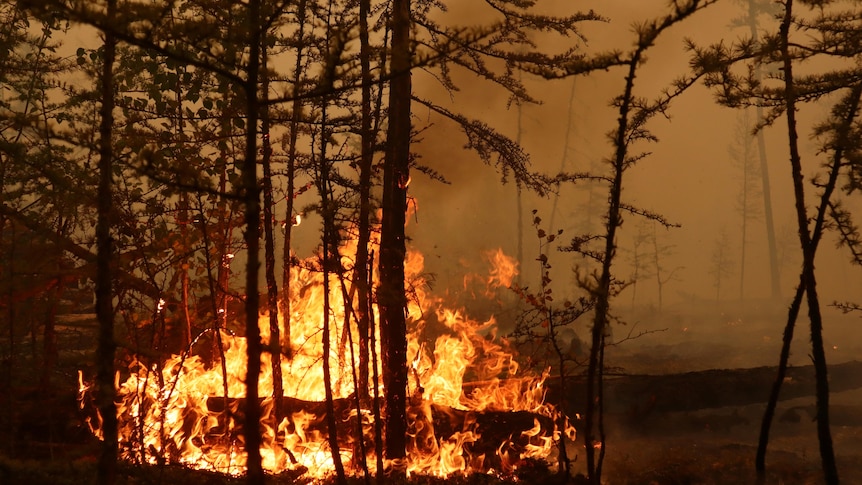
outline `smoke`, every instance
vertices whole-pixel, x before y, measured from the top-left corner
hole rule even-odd
[[[564,230],[561,246],[583,230],[601,230],[606,192],[579,184],[561,187],[557,194],[540,195],[522,190],[519,238],[518,191],[513,183],[500,184],[501,175],[464,148],[465,137],[454,124],[420,106],[414,106],[414,123],[424,130],[415,148],[422,162],[443,175],[451,184],[443,184],[414,173],[411,192],[418,202],[417,220],[408,228],[414,244],[427,254],[429,271],[438,273],[440,285],[458,281],[460,259],[478,258],[481,251],[499,247],[514,257],[521,246],[523,280],[537,284],[533,261],[539,251],[530,211],[536,209],[543,222]],[[710,275],[710,252],[725,227],[731,234],[735,254],[740,250],[736,239],[742,220],[735,203],[739,189],[739,175],[727,152],[735,137],[736,110],[719,107],[706,87],[694,86],[673,104],[667,118],[654,118],[647,127],[659,138],[658,143],[636,146],[633,151],[650,153],[626,174],[624,200],[628,204],[655,212],[682,226],[659,235],[673,249],[662,264],[667,268],[681,268],[663,290],[664,305],[681,305],[715,298],[714,282]],[[613,70],[575,79],[545,80],[526,74],[522,78],[530,93],[542,102],[538,105],[511,106],[506,91],[467,73],[454,73],[460,90],[448,93],[425,71],[413,73],[416,92],[468,117],[481,119],[511,138],[520,140],[531,159],[531,169],[548,174],[604,170],[603,161],[613,153],[606,134],[615,127],[616,115],[610,103],[622,88],[624,71]],[[679,25],[651,49],[636,84],[637,95],[654,100],[676,79],[688,73],[688,55],[683,46],[687,37],[702,45],[745,35],[727,27],[741,12],[735,4],[719,4]],[[782,125],[765,129],[782,274],[781,293],[789,298],[796,282],[798,269],[798,243],[795,238],[792,197]],[[585,50],[593,53],[616,49],[626,50],[633,45],[635,24],[665,15],[666,1],[628,3],[622,0],[603,2],[598,12],[610,20],[584,24]],[[762,220],[749,221],[744,289],[748,299],[766,299],[771,295],[765,231]],[[823,270],[824,301],[847,298],[858,292],[858,270],[846,266],[847,255],[824,244],[817,268]],[[618,243],[617,277],[627,278],[633,271],[625,253],[631,248],[637,225],[636,216],[627,216]],[[554,255],[556,283],[575,292],[571,269],[589,265],[567,253]],[[454,6],[446,18],[479,19],[492,15],[475,4]],[[654,305],[658,295],[655,283],[646,279],[638,284],[638,305]],[[572,8],[565,2],[549,2],[546,11],[560,13]],[[805,149],[812,172],[816,166],[813,142]],[[738,295],[736,275],[728,283],[727,295]],[[811,115],[808,126],[819,119]]]

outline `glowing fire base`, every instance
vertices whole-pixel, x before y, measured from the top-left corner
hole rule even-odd
[[[495,325],[493,320],[479,324],[424,293],[421,279],[422,259],[416,252],[408,257],[408,279],[417,292],[408,309],[412,331],[408,341],[408,355],[413,359],[410,383],[408,473],[442,476],[479,472],[506,475],[513,472],[525,458],[548,458],[561,434],[556,410],[544,402],[544,376],[522,373],[505,343],[482,334]],[[241,434],[245,396],[246,340],[240,337],[208,330],[193,349],[214,348],[211,365],[197,355],[177,355],[160,364],[134,361],[124,382],[118,384],[119,402],[120,447],[123,458],[136,463],[174,463],[236,475],[244,473],[246,457]],[[263,467],[275,475],[292,469],[321,479],[333,472],[332,455],[326,440],[321,329],[324,287],[321,274],[302,265],[292,270],[290,334],[292,358],[280,361],[286,397],[280,398],[283,419],[276,425],[272,397],[262,399]],[[342,309],[330,316],[333,355],[326,362],[334,371],[333,394],[339,430],[339,453],[346,466],[358,474],[363,451],[371,471],[375,470],[373,410],[357,409],[353,386],[353,370],[359,366],[355,323],[344,329],[343,294],[352,294],[335,285],[328,290],[332,309]],[[488,282],[489,288],[510,284],[515,264],[498,254],[493,257],[510,265],[507,271],[496,265]],[[269,354],[263,353],[260,395],[273,396],[272,363]],[[265,347],[269,342],[269,318],[261,317],[260,326]],[[427,329],[429,321],[441,329],[432,331]],[[97,421],[93,423],[94,433],[101,435]],[[563,431],[572,437],[572,427]]]

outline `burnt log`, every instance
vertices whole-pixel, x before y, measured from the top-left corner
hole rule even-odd
[[[610,414],[626,415],[635,421],[655,413],[688,412],[709,409],[765,403],[768,399],[770,387],[777,374],[777,366],[764,366],[754,368],[732,369],[715,369],[685,373],[661,375],[623,375],[606,377],[604,400],[605,411]],[[789,367],[780,395],[781,400],[812,396],[815,392],[815,378],[813,365]],[[861,388],[862,382],[858,377],[862,372],[862,362],[851,361],[829,366],[830,391],[834,393]],[[570,416],[583,411],[584,406],[585,384],[574,375],[567,385],[566,401],[571,404],[567,411]],[[559,379],[550,378],[545,385],[548,389],[547,402],[559,402]]]
[[[471,466],[486,470],[492,468],[500,470],[506,467],[498,453],[508,455],[509,459],[516,460],[532,446],[541,446],[547,438],[553,436],[554,424],[552,418],[527,411],[468,411],[431,403],[424,403],[409,407],[408,434],[413,437],[408,447],[413,453],[428,454],[448,443],[463,444],[463,457]],[[218,425],[208,431],[207,441],[212,442],[227,440],[234,441],[241,439],[242,428],[236,424],[243,422],[245,398],[208,397],[207,404],[210,414],[216,416]],[[305,436],[316,434],[325,439],[328,431],[325,419],[326,411],[324,402],[308,401],[283,396],[280,403],[288,424],[285,431],[289,434],[294,433],[299,423],[294,423],[295,416],[303,416],[303,431]],[[373,427],[367,422],[363,424],[363,435],[360,439],[354,398],[342,398],[333,400],[338,428],[338,442],[340,447],[357,450],[360,440],[364,441],[365,449],[369,454],[373,449]],[[266,406],[265,399],[260,399],[262,406]],[[264,423],[272,427],[276,423]]]
[[[282,397],[280,401],[281,409],[284,416],[288,421],[286,433],[291,434],[296,431],[294,416],[301,414],[308,420],[302,424],[306,434],[318,432],[325,436],[328,432],[325,421],[326,411],[326,402],[302,400],[290,397]],[[207,407],[210,413],[218,416],[218,426],[212,429],[210,433],[217,434],[223,432],[232,435],[235,439],[241,431],[232,423],[241,423],[245,418],[244,409],[246,398],[227,398],[210,396],[207,401]],[[334,408],[337,422],[342,423],[339,427],[339,443],[347,443],[353,441],[357,433],[357,426],[355,418],[355,400],[342,398],[333,400]],[[275,427],[273,413],[267,413],[272,422],[264,420],[264,424]],[[270,398],[258,398],[263,408]]]
[[[470,432],[470,439],[464,443],[464,453],[471,462],[472,468],[484,470],[492,469],[505,470],[507,464],[502,462],[505,454],[509,460],[516,460],[532,446],[541,446],[546,439],[554,434],[554,421],[549,417],[526,411],[470,411],[457,409],[447,406],[430,404],[434,431],[439,441],[456,440]]]

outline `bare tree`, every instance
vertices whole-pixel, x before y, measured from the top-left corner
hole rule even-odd
[[[756,133],[758,152],[758,157],[760,164],[760,175],[765,229],[767,234],[768,254],[770,271],[771,295],[774,300],[780,298],[780,269],[777,254],[777,246],[772,207],[771,192],[771,185],[769,175],[769,166],[767,157],[765,136],[762,129],[757,129]],[[747,11],[742,23],[748,26],[752,41],[759,42],[759,18],[763,15],[775,15],[779,12],[776,3],[763,0],[747,0]],[[764,70],[762,65],[759,63],[754,66],[754,76],[757,81],[762,81],[764,76]],[[763,105],[756,105],[755,114],[757,120],[764,119]]]
[[[792,300],[785,325],[777,375],[773,383],[762,423],[755,465],[760,477],[764,477],[766,452],[771,424],[786,369],[797,317],[804,297],[807,305],[816,381],[817,430],[825,482],[831,484],[839,483],[829,422],[829,395],[828,370],[822,337],[823,321],[818,294],[816,290],[815,255],[824,231],[828,226],[827,218],[845,158],[857,148],[854,133],[862,89],[856,69],[839,69],[829,72],[798,75],[796,69],[820,58],[857,61],[862,52],[856,43],[846,40],[858,36],[858,26],[852,20],[859,12],[825,9],[821,7],[839,2],[821,2],[808,12],[796,13],[793,0],[786,0],[784,4],[778,33],[767,35],[762,43],[747,38],[731,46],[714,46],[709,49],[695,49],[697,68],[708,72],[708,84],[721,87],[720,102],[732,106],[761,105],[768,110],[759,124],[772,124],[781,117],[785,118],[798,238],[802,261],[799,282]],[[818,193],[817,205],[808,209],[799,142],[798,108],[805,103],[824,99],[830,96],[838,97],[829,119],[814,129],[814,134],[823,139],[821,153],[829,154],[824,171],[812,181]],[[755,63],[778,61],[781,66],[781,74],[772,85],[761,83],[749,68],[746,74],[735,74],[731,68],[735,63],[747,59]],[[796,40],[797,29],[820,34],[805,36],[806,41]]]
[[[640,282],[652,276],[645,246],[649,243],[650,235],[646,221],[640,221],[637,226],[637,230],[632,239],[632,245],[629,251],[629,257],[632,268],[631,274],[629,278],[632,296],[631,303],[633,309],[636,303],[638,286]]]
[[[758,183],[761,179],[761,166],[755,158],[751,125],[748,110],[738,113],[733,142],[727,149],[731,159],[740,170],[739,179],[741,183],[737,198],[737,210],[740,215],[739,250],[739,299],[743,301],[746,270],[749,222],[755,220],[762,214],[758,203],[762,193],[762,187]],[[776,244],[772,235],[772,245]],[[770,255],[770,261],[774,258]]]
[[[117,482],[118,438],[117,411],[114,401],[116,394],[114,382],[114,362],[115,354],[112,275],[113,250],[111,233],[112,221],[113,151],[114,65],[117,41],[111,33],[105,33],[101,84],[101,95],[99,157],[98,214],[96,232],[97,250],[96,311],[99,324],[97,359],[98,406],[102,417],[102,447],[98,467],[99,484],[110,485]],[[108,0],[106,15],[108,20],[112,19],[116,8],[116,0]]]
[[[714,244],[711,256],[709,272],[713,279],[713,285],[716,290],[716,302],[720,301],[721,295],[722,283],[733,274],[731,251],[732,247],[729,234],[726,227],[722,227],[719,235]]]
[[[652,228],[652,232],[649,237],[649,241],[652,246],[650,254],[651,259],[652,273],[655,279],[657,289],[658,303],[657,308],[660,313],[663,308],[663,297],[665,285],[670,282],[676,279],[678,272],[684,268],[679,266],[668,267],[667,261],[673,256],[675,249],[675,245],[668,243],[664,243],[658,232],[659,226],[668,229],[673,226],[656,221],[653,221]]]
[[[591,337],[587,376],[586,405],[583,436],[586,453],[586,464],[589,482],[596,485],[601,483],[602,467],[607,448],[603,416],[603,375],[605,340],[608,333],[610,319],[610,304],[616,280],[613,275],[612,267],[617,249],[617,234],[622,222],[622,212],[632,212],[654,218],[658,222],[664,222],[659,216],[635,208],[625,203],[622,198],[623,181],[625,172],[645,155],[631,153],[632,144],[638,141],[654,141],[655,137],[646,130],[645,123],[657,114],[664,113],[672,101],[696,81],[696,77],[680,80],[656,102],[652,103],[637,96],[634,91],[636,77],[646,52],[661,34],[674,25],[715,2],[693,0],[684,4],[675,3],[672,12],[664,18],[642,24],[636,29],[637,39],[634,49],[624,57],[626,71],[624,92],[613,101],[618,113],[618,124],[611,136],[614,152],[608,163],[610,167],[606,179],[609,184],[608,204],[605,219],[605,232],[602,238],[603,248],[600,252],[601,267],[593,282],[588,284],[596,300]],[[584,241],[574,241],[573,245],[581,245]]]
[[[244,432],[247,459],[246,472],[249,485],[263,485],[264,479],[260,447],[261,443],[259,390],[259,376],[261,368],[261,353],[262,349],[258,317],[260,298],[258,277],[260,265],[260,219],[261,215],[260,192],[257,172],[260,105],[259,99],[260,79],[261,43],[263,36],[260,0],[249,0],[247,15],[249,58],[242,86],[245,97],[246,119],[245,156],[241,168],[243,201],[245,212],[245,240],[247,252],[245,302],[245,329],[247,344],[246,398]]]

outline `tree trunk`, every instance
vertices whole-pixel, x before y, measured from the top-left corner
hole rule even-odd
[[[377,354],[377,333],[374,325],[369,325],[369,342],[372,373],[371,377],[372,397],[373,402],[372,409],[374,420],[374,439],[375,453],[377,465],[376,469],[378,485],[382,485],[385,483],[384,468],[384,460],[380,458],[384,456],[383,431],[383,421],[381,416],[380,381],[380,361]],[[371,287],[373,280],[373,252],[369,259],[369,273],[367,285]],[[369,318],[370,322],[374,322],[374,309],[369,300]]]
[[[190,248],[189,229],[189,195],[186,191],[182,191],[179,196],[177,222],[179,227],[181,244],[184,252],[180,265],[181,293],[181,307],[183,322],[181,347],[185,350],[190,345],[192,338],[190,307],[189,299],[190,285],[190,265],[192,260]],[[183,105],[182,76],[177,75],[177,82],[175,86],[175,99],[177,104],[176,117],[177,143],[185,144],[184,130]],[[180,180],[181,183],[188,183],[188,180]],[[179,151],[182,152],[182,146]]]
[[[336,255],[330,253],[330,246],[335,245],[334,240],[332,215],[325,216],[323,231],[323,253],[322,257],[324,294],[322,332],[322,339],[323,343],[321,363],[323,367],[323,373],[328,441],[338,484],[346,484],[346,477],[344,467],[341,460],[339,444],[337,438],[338,424],[335,413],[330,362],[331,346],[331,304],[329,287],[331,274],[330,267],[337,263]],[[331,204],[328,195],[323,195],[322,202],[325,206]],[[326,164],[327,162],[324,157],[320,164]],[[326,136],[323,142],[325,146]],[[321,185],[326,184],[322,180]],[[324,209],[325,212],[331,209]]]
[[[767,157],[765,140],[765,136],[761,128],[757,133],[758,152],[760,161],[762,192],[764,207],[764,216],[767,235],[770,270],[771,292],[772,298],[776,300],[780,298],[780,280],[771,199],[771,192]],[[758,38],[757,8],[755,0],[749,0],[748,19],[752,40],[756,42]],[[754,74],[759,83],[762,78],[762,70],[759,64],[756,64]],[[756,120],[763,120],[763,107],[759,105],[756,108]]]
[[[275,250],[273,228],[274,223],[271,164],[271,157],[270,122],[268,104],[261,107],[262,155],[263,177],[263,207],[265,255],[265,267],[268,303],[270,339],[269,351],[271,358],[271,367],[273,383],[274,413],[276,426],[281,422],[283,415],[280,406],[280,399],[284,394],[281,367],[281,340],[278,316],[278,288],[275,275]],[[267,69],[268,56],[265,42],[262,48],[262,67],[263,73],[262,88],[264,100],[268,97],[269,83]]]
[[[47,292],[46,312],[43,330],[43,362],[40,379],[40,389],[46,393],[51,390],[51,376],[58,360],[57,336],[56,327],[56,315],[63,289],[64,281],[59,262],[60,258],[58,254],[58,273],[56,277],[56,283],[50,286]]]
[[[384,167],[382,222],[379,264],[380,282],[378,290],[378,305],[380,309],[383,380],[386,391],[385,402],[385,427],[386,457],[392,464],[391,474],[404,476],[406,472],[406,391],[407,379],[406,300],[404,275],[405,245],[405,221],[407,205],[406,193],[409,180],[409,160],[411,125],[410,114],[411,105],[410,48],[410,0],[392,0],[392,41],[391,64],[392,79],[390,85],[388,139]]]
[[[790,53],[789,38],[792,19],[792,0],[787,0],[783,19],[780,30],[781,54],[783,62],[785,95],[788,138],[798,230],[803,257],[801,284],[806,291],[810,324],[813,362],[815,367],[816,381],[817,426],[822,466],[826,483],[832,485],[839,483],[830,429],[828,408],[829,404],[828,377],[822,338],[822,319],[816,289],[816,281],[814,264],[817,240],[813,238],[808,228],[808,217],[805,205],[804,182],[798,145],[795,87],[793,75],[793,60]],[[832,172],[837,176],[837,166]],[[824,193],[827,202],[828,194]]]
[[[323,373],[328,441],[338,483],[342,485],[346,483],[345,469],[341,460],[339,444],[337,439],[338,423],[336,419],[330,363],[331,346],[332,342],[331,331],[331,320],[330,277],[335,266],[339,265],[337,233],[335,225],[335,202],[332,198],[329,179],[329,162],[327,158],[327,147],[331,134],[328,130],[327,104],[329,100],[324,95],[321,111],[320,151],[317,182],[321,202],[322,226],[322,253],[323,285],[322,355],[321,362]],[[348,313],[348,301],[344,300],[344,312]]]
[[[739,299],[742,304],[745,296],[744,290],[746,262],[747,237],[747,233],[749,214],[749,161],[750,151],[747,137],[749,129],[748,118],[749,114],[747,110],[744,113],[744,127],[745,131],[743,140],[742,159],[742,199],[741,206],[742,216],[740,236],[740,250]],[[721,270],[717,268],[719,281],[718,287],[720,287]],[[719,264],[718,268],[722,267]]]
[[[258,88],[260,73],[260,45],[262,36],[260,22],[260,0],[249,0],[248,9],[249,55],[247,70],[247,78],[244,85],[246,116],[246,137],[245,158],[241,167],[242,187],[242,197],[245,207],[245,241],[247,249],[245,308],[245,325],[247,344],[246,403],[246,419],[244,424],[245,446],[247,457],[247,478],[249,484],[262,485],[264,480],[260,447],[261,443],[259,389],[259,378],[261,367],[261,344],[258,317],[260,296],[258,288],[261,210],[260,206],[257,173],[257,144],[259,111]]]
[[[98,464],[98,482],[103,485],[114,484],[117,478],[118,442],[118,428],[115,402],[114,371],[115,345],[114,338],[112,272],[113,248],[111,235],[113,175],[112,143],[114,96],[114,66],[116,51],[116,38],[109,32],[105,32],[104,53],[101,77],[101,99],[99,155],[99,178],[97,204],[96,242],[97,248],[96,299],[96,312],[99,325],[97,356],[97,401],[102,420],[103,442]],[[116,0],[107,0],[107,18],[112,18],[116,8]]]
[[[665,281],[662,272],[660,249],[658,243],[658,237],[656,229],[656,223],[653,221],[653,232],[652,236],[653,250],[653,263],[655,274],[657,287],[658,301],[657,309],[659,313],[662,311],[663,305],[663,285]]]
[[[370,68],[371,49],[369,43],[368,17],[370,13],[370,0],[359,0],[359,24],[361,79],[362,83],[361,96],[361,156],[359,180],[359,199],[358,240],[353,284],[357,288],[358,308],[359,355],[358,384],[357,392],[362,400],[367,400],[369,396],[369,328],[370,324],[369,271],[369,247],[371,231],[371,181],[373,157],[373,148],[376,136],[372,130],[371,91],[372,78]]]
[[[765,470],[765,457],[771,425],[780,392],[787,370],[787,363],[796,320],[800,309],[803,294],[808,295],[808,303],[811,307],[813,298],[816,311],[809,310],[809,315],[812,320],[812,339],[815,374],[815,385],[818,398],[817,409],[818,419],[824,408],[820,397],[825,393],[828,399],[828,388],[824,388],[828,383],[821,331],[823,324],[815,291],[813,295],[808,293],[808,286],[815,280],[806,278],[809,267],[813,277],[813,264],[804,266],[798,287],[791,305],[787,323],[785,328],[777,375],[774,381],[762,422],[755,465],[759,477],[762,481]],[[852,124],[857,115],[862,94],[862,84],[856,84],[849,95],[849,106],[836,135],[837,142],[832,158],[828,180],[823,188],[814,225],[808,244],[808,252],[813,260],[825,226],[825,217],[832,193],[835,189]],[[818,422],[818,433],[828,432],[828,427],[824,430],[820,429]],[[827,436],[830,442],[825,451],[831,448],[831,436]],[[825,450],[821,444],[821,453]],[[824,409],[828,412],[828,406]]]
[[[304,43],[303,38],[306,16],[307,0],[299,0],[297,7],[297,36],[298,40],[294,67],[293,90],[294,99],[292,104],[287,158],[287,190],[285,216],[283,257],[282,288],[283,339],[285,343],[284,354],[289,360],[292,356],[291,333],[291,317],[290,280],[291,264],[292,228],[294,224],[295,170],[297,156],[296,152],[299,126],[302,108],[302,102],[298,95],[302,72],[303,50]]]
[[[641,50],[637,50],[634,57],[630,60],[624,93],[620,99],[619,122],[614,141],[615,153],[607,213],[604,256],[596,294],[596,302],[593,325],[591,332],[591,343],[588,367],[584,441],[586,453],[588,479],[592,485],[599,485],[601,481],[602,458],[604,454],[605,442],[596,442],[595,427],[602,435],[601,426],[596,426],[597,410],[599,424],[601,419],[603,375],[602,362],[604,339],[609,321],[610,289],[612,280],[611,267],[616,251],[615,235],[621,223],[621,204],[622,182],[627,156],[627,142],[626,138],[636,70],[640,61]],[[601,446],[602,451],[597,461],[594,448],[597,444]]]

